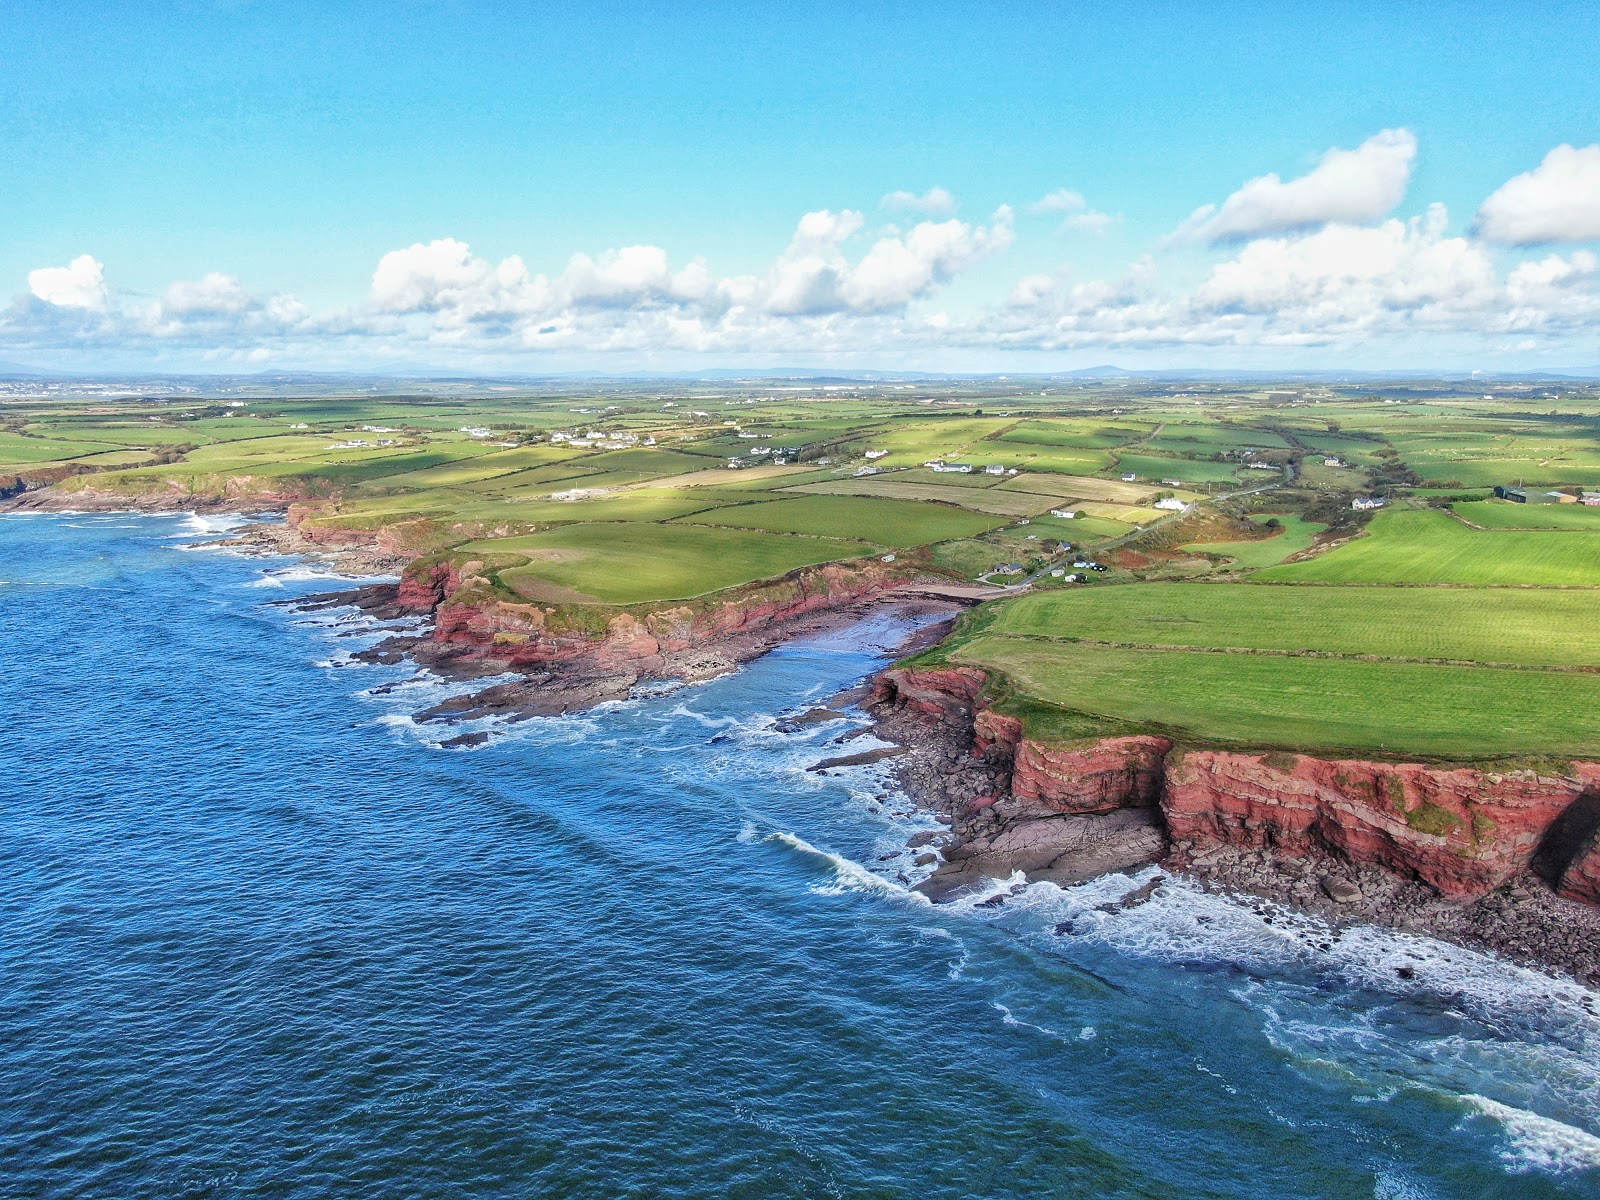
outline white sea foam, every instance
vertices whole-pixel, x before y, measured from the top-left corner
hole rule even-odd
[[[808,856],[813,856],[826,862],[833,868],[834,880],[831,884],[812,885],[811,891],[820,895],[838,895],[850,892],[875,892],[898,897],[914,897],[921,899],[920,895],[872,871],[848,858],[817,847],[795,834],[785,831],[775,831],[764,840],[785,845]]]
[[[1559,1175],[1600,1169],[1600,1138],[1583,1129],[1475,1094],[1470,1094],[1461,1098],[1479,1114],[1497,1121],[1507,1143],[1500,1155],[1511,1171],[1518,1173],[1536,1172]]]
[[[188,513],[183,526],[190,534],[214,534],[230,532],[252,522],[250,518],[236,514],[202,515],[195,513]]]
[[[1436,1193],[1429,1189],[1407,1178],[1398,1169],[1385,1167],[1378,1170],[1374,1183],[1373,1200],[1436,1200]]]

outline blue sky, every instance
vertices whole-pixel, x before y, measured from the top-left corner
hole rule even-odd
[[[0,277],[13,301],[0,317],[0,359],[90,370],[139,365],[209,369],[406,364],[525,370],[772,363],[1054,369],[1108,362],[1157,366],[1589,366],[1600,364],[1594,252],[1600,243],[1600,82],[1592,68],[1600,17],[1596,5],[1337,4],[957,5],[665,5],[273,4],[14,5],[4,27]]]

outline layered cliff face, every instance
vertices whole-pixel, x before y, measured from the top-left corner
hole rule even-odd
[[[489,660],[515,670],[531,671],[576,664],[598,671],[642,676],[675,675],[696,678],[719,672],[766,647],[774,633],[806,616],[867,600],[897,586],[905,576],[877,563],[833,564],[804,568],[778,580],[749,585],[703,600],[615,610],[592,606],[560,606],[510,600],[494,588],[483,562],[423,559],[407,570],[401,583],[400,601],[409,611],[434,615],[433,643],[451,656]]]
[[[1010,783],[952,813],[954,841],[945,877],[969,883],[974,872],[1001,877],[1017,869],[1049,879],[1078,874],[1101,859],[1122,857],[1186,867],[1225,849],[1265,852],[1285,859],[1327,856],[1426,884],[1447,900],[1470,900],[1495,890],[1532,868],[1565,897],[1600,905],[1600,764],[1583,762],[1498,771],[1480,767],[1326,759],[1309,755],[1176,749],[1169,739],[1142,734],[1060,746],[1027,739],[1019,721],[982,707],[985,673],[966,667],[887,671],[878,684],[877,703],[927,713],[968,732],[973,754],[1008,765]],[[1084,858],[1082,844],[1094,821],[1131,813],[1149,813],[1148,834],[1129,835],[1133,825],[1120,826],[1117,852]]]
[[[1446,897],[1462,899],[1484,895],[1528,869],[1555,822],[1583,797],[1600,789],[1600,764],[1574,763],[1561,773],[1541,774],[1530,769],[1493,772],[1477,768],[1322,759],[1304,755],[1256,755],[1192,750],[1167,762],[1162,807],[1173,842],[1173,860],[1180,865],[1194,852],[1217,843],[1274,850],[1291,856],[1320,848],[1426,882]],[[1552,863],[1557,884],[1565,888],[1570,863]]]

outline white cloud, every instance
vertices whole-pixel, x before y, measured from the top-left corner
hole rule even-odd
[[[144,353],[167,362],[176,354],[215,364],[414,361],[471,362],[616,361],[612,356],[700,356],[703,360],[783,352],[843,361],[855,356],[1072,350],[1169,350],[1183,362],[1192,348],[1231,352],[1329,351],[1326,363],[1369,361],[1374,347],[1454,344],[1521,354],[1566,354],[1600,336],[1600,255],[1588,249],[1534,256],[1501,250],[1478,237],[1452,236],[1440,205],[1411,220],[1333,221],[1244,240],[1206,253],[1210,263],[1198,277],[1165,280],[1163,271],[1190,271],[1191,263],[1146,255],[1112,278],[1076,280],[1066,267],[1042,270],[1035,256],[1007,289],[946,305],[943,289],[1015,240],[1013,210],[1003,205],[984,223],[951,218],[872,228],[859,210],[817,210],[800,216],[788,243],[764,270],[736,276],[718,274],[703,257],[675,264],[664,248],[641,244],[573,255],[549,274],[535,273],[516,254],[494,263],[452,237],[418,243],[381,256],[365,303],[316,313],[292,295],[255,295],[236,277],[216,272],[172,283],[153,300],[108,299],[101,264],[89,256],[29,274],[31,295],[0,311],[0,356],[31,362],[31,348],[68,349],[91,361],[97,352]],[[1028,206],[1031,213],[1071,220],[1094,212],[1081,194],[1062,188]]]
[[[1444,237],[1446,213],[1435,204],[1424,217],[1407,222],[1391,219],[1374,228],[1334,224],[1300,237],[1262,239],[1246,244],[1234,259],[1219,264],[1194,293],[1198,302],[1214,309],[1256,312],[1311,309],[1323,320],[1358,320],[1372,316],[1377,309],[1414,307],[1423,303],[1468,301],[1486,295],[1495,285],[1496,271],[1485,249],[1467,239]]]
[[[902,307],[925,294],[977,260],[1010,245],[1013,235],[1011,209],[1002,205],[989,227],[973,226],[958,220],[920,223],[903,235],[882,238],[841,281],[839,295],[847,306],[859,311],[881,311]]]
[[[103,264],[88,254],[81,254],[64,267],[46,267],[31,271],[28,276],[28,284],[32,295],[49,304],[59,307],[100,311],[106,308],[108,295],[104,280]]]
[[[1405,196],[1417,150],[1416,137],[1406,129],[1387,129],[1373,136],[1354,150],[1330,148],[1311,172],[1285,183],[1275,172],[1249,180],[1219,206],[1207,205],[1196,210],[1180,228],[1179,235],[1218,242],[1244,240],[1255,236],[1305,230],[1333,222],[1361,223],[1376,220],[1393,211]]]
[[[1515,245],[1600,240],[1600,144],[1579,148],[1563,144],[1552,149],[1537,168],[1519,175],[1505,183],[1484,202],[1476,218],[1476,232],[1488,241]]]
[[[975,226],[953,218],[942,222],[923,221],[904,233],[889,234],[878,239],[857,264],[849,263],[842,245],[862,229],[865,220],[859,212],[821,210],[803,215],[789,246],[768,274],[764,309],[773,314],[791,316],[817,315],[834,312],[876,313],[901,308],[943,284],[972,263],[1012,243],[1014,214],[1004,205],[994,213],[990,226]]]
[[[1079,192],[1069,188],[1059,188],[1029,205],[1027,211],[1033,215],[1059,214],[1063,218],[1059,227],[1063,231],[1082,231],[1099,236],[1123,219],[1120,215],[1113,215],[1090,208],[1085,197]]]
[[[254,304],[254,300],[237,278],[212,271],[197,281],[176,281],[167,288],[160,302],[163,315],[180,317],[194,315],[225,315],[242,313]]]
[[[956,201],[950,192],[941,186],[934,186],[920,196],[909,191],[899,190],[885,195],[880,202],[880,207],[887,209],[917,212],[932,216],[944,216],[953,213],[956,208]]]

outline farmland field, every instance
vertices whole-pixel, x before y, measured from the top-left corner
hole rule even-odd
[[[1552,504],[1525,504],[1496,499],[1458,503],[1452,507],[1463,519],[1487,529],[1535,529],[1581,531],[1600,531],[1600,506]]]
[[[1070,710],[1197,739],[1260,748],[1281,747],[1311,751],[1427,755],[1464,759],[1541,755],[1600,755],[1600,727],[1570,717],[1600,707],[1600,675],[1550,671],[1463,667],[1170,650],[1113,649],[986,635],[954,652],[954,661],[998,668],[1029,695]]]
[[[1268,568],[1255,577],[1262,580],[1355,583],[1426,583],[1600,586],[1600,533],[1527,531],[1477,531],[1437,510],[1389,511],[1375,517],[1368,533],[1315,558]]]
[[[608,604],[630,604],[688,598],[785,573],[802,566],[861,555],[871,549],[857,542],[792,536],[682,524],[608,523],[568,525],[528,536],[473,543],[473,550],[488,554],[515,554],[527,557],[530,565],[505,569],[500,576],[511,587],[520,576],[544,580]]]
[[[1141,504],[1158,494],[1159,489],[1150,485],[1090,478],[1064,478],[1052,476],[1022,474],[998,485],[1002,491],[1030,492],[1057,498],[1137,505]]]
[[[880,476],[804,485],[791,490],[822,495],[858,495],[955,504],[975,511],[1005,516],[1034,516],[1058,505],[1048,497],[1033,494],[990,489],[894,482]]]
[[[1218,583],[1151,583],[1085,592],[1041,594],[1010,600],[988,628],[992,633],[1183,647],[1236,648],[1443,659],[1545,666],[1600,666],[1600,591],[1581,590],[1396,588],[1352,586],[1310,588]]]
[[[1145,480],[1175,479],[1184,482],[1237,482],[1239,467],[1238,463],[1204,461],[1191,459],[1158,457],[1153,455],[1123,454],[1119,452],[1116,470],[1125,473],[1131,472]]]
[[[1234,569],[1258,569],[1278,563],[1291,555],[1309,548],[1313,543],[1315,535],[1326,527],[1321,524],[1308,521],[1297,514],[1276,514],[1281,526],[1277,534],[1258,540],[1223,543],[1197,543],[1183,548],[1196,554],[1221,555],[1230,558]]]
[[[980,534],[1005,523],[1003,518],[978,514],[948,505],[847,496],[815,495],[724,507],[685,519],[698,523],[797,534],[851,538],[887,547],[902,548]]]
[[[1005,443],[1020,443],[1038,446],[1071,447],[1090,449],[1104,449],[1136,441],[1147,436],[1153,427],[1116,424],[1095,424],[1077,421],[1034,420],[1020,423],[1000,435],[996,440]]]

